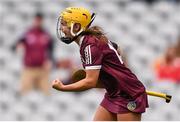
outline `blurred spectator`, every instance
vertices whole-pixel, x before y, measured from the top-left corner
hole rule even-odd
[[[75,66],[74,65],[72,61],[72,60],[67,58],[67,59],[58,60],[57,63],[57,67],[59,68],[66,69],[73,70]]]
[[[180,36],[177,43],[175,46],[175,54],[177,58],[180,58]]]
[[[27,92],[33,88],[37,88],[41,90],[46,94],[49,94],[49,85],[48,81],[49,77],[49,73],[52,66],[53,52],[53,40],[51,36],[43,29],[43,17],[42,13],[37,13],[34,18],[32,27],[19,39],[16,46],[17,50],[19,50],[19,48],[23,49],[25,54],[24,55],[24,61],[23,59],[24,65],[24,69],[22,73],[21,80],[21,91],[22,93],[26,93]]]
[[[176,58],[174,60],[174,65],[176,68],[176,78],[179,83],[180,83],[180,36],[179,39],[176,45],[175,46],[175,54]]]
[[[176,82],[180,82],[180,39],[177,44],[174,46],[168,48],[164,56],[163,56],[155,61],[155,65],[154,66],[158,79],[163,80],[170,80]]]

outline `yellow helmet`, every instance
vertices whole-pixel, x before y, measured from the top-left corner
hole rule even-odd
[[[57,36],[59,39],[67,44],[68,44],[77,39],[77,37],[81,35],[83,32],[84,31],[89,27],[94,20],[96,15],[94,12],[91,16],[91,14],[90,11],[82,7],[69,7],[67,8],[63,11],[61,13],[58,19],[57,26]],[[66,23],[67,21],[67,26],[70,27],[70,32],[73,37],[74,38],[68,37],[65,36],[65,35],[60,28],[59,28],[61,24],[60,23],[61,20],[65,21]],[[81,29],[77,32],[75,33],[73,32],[73,28],[75,23],[79,23],[81,25]]]
[[[81,29],[84,30],[85,30],[91,21],[91,15],[90,11],[82,7],[70,7],[66,8],[63,12],[62,11],[60,15],[61,19],[62,19],[67,22],[67,26],[70,27],[73,25],[71,24],[78,23],[81,25]]]

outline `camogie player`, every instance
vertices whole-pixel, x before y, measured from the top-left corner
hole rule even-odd
[[[95,14],[91,14],[87,9],[79,7],[70,7],[62,11],[58,20],[57,28],[58,36],[63,43],[69,44],[72,42],[76,42],[80,48],[80,53],[83,66],[86,72],[86,77],[83,79],[71,84],[65,85],[58,79],[52,81],[52,87],[60,91],[82,91],[93,88],[97,88],[99,85],[96,84],[102,84],[106,91],[104,98],[101,103],[96,112],[93,121],[112,121],[116,120],[121,121],[141,121],[141,114],[145,112],[145,110],[148,106],[147,96],[144,85],[139,81],[135,74],[132,73],[124,64],[118,52],[115,48],[117,45],[108,40],[106,36],[103,32],[101,28],[97,26],[89,27],[95,18]]]

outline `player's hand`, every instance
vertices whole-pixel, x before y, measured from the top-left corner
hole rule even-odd
[[[54,80],[52,82],[52,87],[57,90],[63,90],[64,84],[58,79]]]

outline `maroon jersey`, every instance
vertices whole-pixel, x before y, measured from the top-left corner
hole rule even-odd
[[[37,28],[32,28],[25,34],[23,38],[22,37],[18,43],[23,43],[25,47],[25,51],[24,62],[25,66],[32,67],[38,67],[43,65],[44,61],[50,58],[51,57],[52,49],[52,39],[47,32],[46,33],[43,29]]]
[[[134,100],[143,94],[145,94],[145,87],[130,70],[124,65],[120,55],[119,55],[117,51],[113,46],[111,42],[104,42],[100,40],[94,36],[90,35],[85,35],[87,36],[82,37],[80,41],[80,53],[83,66],[86,70],[93,69],[100,69],[100,73],[99,78],[103,85],[104,85],[107,92],[105,96],[108,100],[109,99],[117,101],[122,98],[123,98],[127,99],[127,103],[132,100]],[[146,98],[145,106],[149,106],[147,104],[147,100]],[[147,98],[147,94],[145,97]]]

